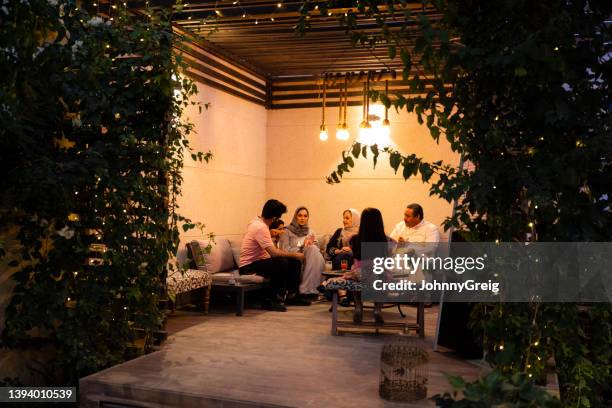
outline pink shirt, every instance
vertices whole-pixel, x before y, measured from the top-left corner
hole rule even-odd
[[[270,256],[264,248],[274,246],[270,233],[269,228],[259,216],[250,221],[247,227],[247,230],[243,238],[240,251],[239,267],[245,266],[259,260],[270,258]]]

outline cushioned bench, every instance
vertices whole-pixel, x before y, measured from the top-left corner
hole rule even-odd
[[[338,290],[361,291],[362,287],[361,283],[352,280],[336,279],[326,285],[326,289],[332,291],[332,302],[331,333],[333,337],[348,329],[360,329],[365,328],[369,330],[373,330],[377,333],[382,330],[398,330],[403,333],[413,330],[417,333],[420,338],[424,338],[425,334],[424,307],[424,302],[417,302],[417,314],[416,323],[400,323],[386,322],[381,324],[370,322],[365,322],[355,323],[352,321],[338,320]],[[400,314],[403,318],[405,317],[400,307],[400,303],[394,303],[389,306],[397,306]]]
[[[236,297],[236,315],[241,316],[244,311],[244,297],[246,292],[262,289],[269,286],[269,281],[261,276],[257,275],[240,275],[237,264],[239,259],[240,242],[231,243],[227,238],[221,238],[217,237],[211,245],[210,254],[201,249],[208,246],[208,242],[195,240],[187,244],[187,254],[189,259],[193,261],[193,266],[199,270],[209,272],[211,278],[213,291],[234,293]]]
[[[195,269],[189,269],[184,272],[176,271],[170,272],[166,280],[167,286],[167,291],[170,298],[172,313],[176,308],[181,295],[192,294],[200,290],[204,293],[200,296],[204,313],[205,314],[209,314],[208,313],[212,280],[210,275],[208,272]]]

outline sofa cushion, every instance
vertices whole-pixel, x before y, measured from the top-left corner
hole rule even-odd
[[[207,272],[193,269],[189,269],[183,273],[179,271],[175,271],[169,274],[167,278],[167,287],[168,293],[174,295],[186,292],[203,287],[205,287],[211,284],[211,275]]]
[[[326,251],[327,244],[328,244],[331,237],[331,235],[329,234],[321,234],[316,237],[317,239],[317,245],[321,253],[326,260],[330,257],[329,256]]]
[[[237,269],[233,271],[219,272],[211,275],[213,283],[226,283],[233,277],[237,282],[242,283],[261,283],[266,280],[261,276],[252,274],[253,275],[240,275]]]
[[[204,260],[203,264],[204,268],[201,268],[196,260],[196,264],[200,270],[205,270],[213,274],[218,272],[230,270],[235,268],[234,258],[233,256],[232,249],[229,242],[226,238],[215,238],[215,242],[211,242],[211,250],[208,254],[201,251],[201,248],[206,248],[207,242],[203,241],[195,240],[191,242],[192,252],[194,252],[194,257],[198,258],[196,246],[193,244],[197,243],[200,249],[201,256]]]
[[[239,266],[240,257],[240,253],[242,240],[241,238],[239,239],[233,239],[229,240],[231,247],[235,264]]]
[[[204,251],[208,244],[207,244],[202,241],[192,240],[188,245],[188,252],[190,252],[189,256],[191,257],[195,265],[198,270],[207,271],[208,267],[206,262],[205,251]]]

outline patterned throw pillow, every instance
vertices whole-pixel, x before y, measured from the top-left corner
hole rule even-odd
[[[192,240],[188,246],[188,253],[190,253],[191,257],[194,262],[196,267],[198,270],[207,271],[205,256],[200,244],[197,240]]]

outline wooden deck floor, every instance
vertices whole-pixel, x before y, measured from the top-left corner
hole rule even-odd
[[[112,406],[167,407],[213,407],[217,408],[254,407],[360,407],[368,408],[385,407],[403,407],[433,405],[433,401],[423,400],[413,404],[400,404],[387,402],[378,396],[381,346],[392,339],[384,335],[350,334],[334,337],[330,335],[329,302],[306,307],[292,307],[285,313],[247,309],[244,316],[238,317],[226,311],[212,312],[207,316],[195,313],[179,312],[169,320],[167,328],[171,335],[162,350],[136,359],[81,379],[81,406],[97,406],[99,400],[122,404]],[[444,372],[475,378],[483,371],[478,366],[458,359],[449,353],[431,352],[431,346],[438,308],[426,309],[426,341],[430,355],[428,397],[449,389]],[[384,313],[386,320],[401,320],[396,309],[387,309]],[[415,319],[416,308],[404,307],[408,319]],[[350,318],[350,309],[344,309],[344,318]],[[364,319],[373,318],[366,312]]]

